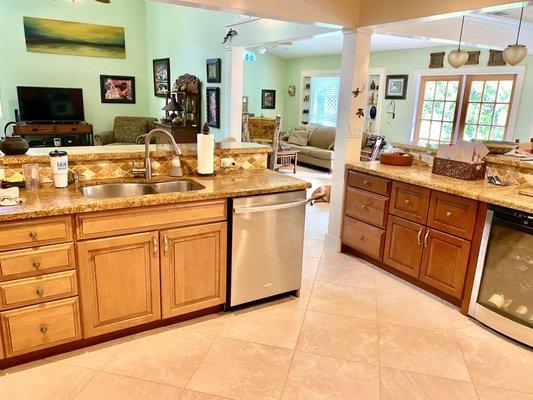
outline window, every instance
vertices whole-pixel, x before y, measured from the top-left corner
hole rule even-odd
[[[310,105],[309,116],[309,122],[312,124],[335,127],[337,123],[337,118],[338,104],[340,85],[340,76],[311,76],[311,83]]]
[[[488,140],[505,140],[506,136],[516,79],[516,75],[492,74],[488,75],[462,75],[424,76],[421,80],[414,135],[414,143],[421,146],[451,143],[457,138],[467,140],[477,139]]]
[[[468,76],[466,82],[465,99],[463,103],[463,112],[461,118],[461,128],[459,137],[466,140],[477,139],[502,141],[506,136],[509,116],[516,77],[516,75],[489,75],[481,76]]]
[[[418,112],[415,131],[417,134],[415,142],[420,146],[424,146],[428,144],[433,144],[450,143],[452,139],[456,124],[457,109],[458,99],[460,91],[462,76],[441,76],[439,77],[423,77],[421,83],[421,90],[419,100]]]

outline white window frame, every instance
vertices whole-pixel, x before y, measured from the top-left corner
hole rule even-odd
[[[412,86],[414,102],[413,107],[413,113],[410,136],[410,144],[414,141],[417,116],[422,77],[427,76],[452,75],[458,75],[462,76],[462,88],[457,105],[461,111],[463,105],[466,80],[468,75],[491,75],[516,74],[516,80],[512,102],[511,111],[508,117],[509,122],[504,140],[511,141],[515,139],[515,127],[520,106],[520,99],[526,70],[526,66],[503,66],[501,67],[469,67],[454,69],[450,68],[440,69],[430,69],[414,70],[413,77],[416,84]],[[452,137],[452,143],[457,140],[460,128],[457,122]]]
[[[334,70],[321,70],[301,71],[300,76],[300,87],[299,102],[298,125],[302,127],[302,123],[301,123],[304,106],[303,99],[306,94],[304,88],[305,82],[304,84],[306,78],[309,78],[323,76],[338,76],[340,79],[341,70],[336,69]],[[310,123],[304,126],[315,126]],[[337,111],[337,117],[338,115],[338,109]],[[340,98],[340,91],[339,96]]]

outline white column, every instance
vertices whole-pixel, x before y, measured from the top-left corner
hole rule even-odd
[[[360,157],[362,133],[364,129],[365,118],[355,115],[360,107],[366,112],[365,107],[370,51],[370,45],[371,31],[360,29],[356,31],[344,32],[341,71],[339,107],[338,112],[334,156],[328,232],[326,234],[326,245],[333,246],[338,249],[340,248],[340,236],[342,224],[344,196],[345,174],[345,163],[359,161]],[[355,98],[352,92],[358,88],[362,89],[364,84],[366,90]]]
[[[225,57],[223,64],[225,88],[223,93],[222,132],[222,138],[229,137],[234,137],[239,143],[241,140],[242,101],[243,91],[243,80],[244,58],[245,47],[235,47],[226,50]]]

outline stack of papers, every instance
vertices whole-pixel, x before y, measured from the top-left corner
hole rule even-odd
[[[482,158],[489,153],[489,151],[486,146],[481,143],[461,140],[453,144],[443,144],[438,146],[437,153],[437,157],[445,159],[475,164],[482,162]]]

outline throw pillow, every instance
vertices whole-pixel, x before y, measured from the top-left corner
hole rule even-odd
[[[293,144],[300,146],[305,146],[308,144],[309,138],[309,132],[306,130],[294,130],[289,133],[288,143]]]

